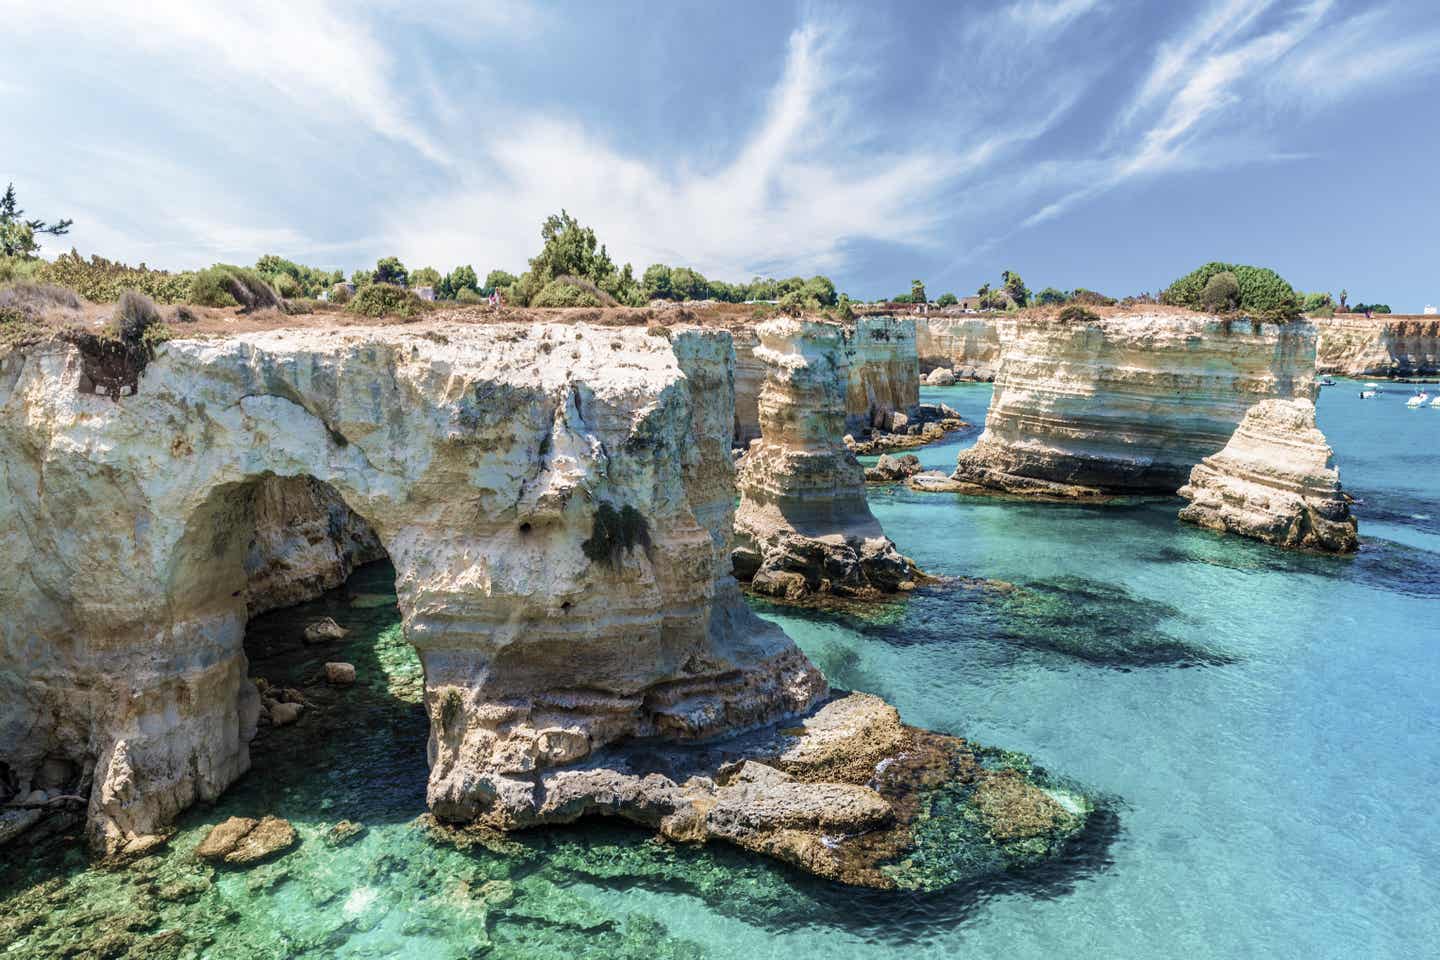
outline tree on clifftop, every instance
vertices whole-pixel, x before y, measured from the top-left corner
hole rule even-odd
[[[35,240],[37,234],[60,236],[65,234],[73,224],[72,219],[61,219],[50,225],[40,219],[24,220],[24,211],[19,208],[14,186],[10,183],[0,200],[0,256],[29,258],[34,256],[39,247]]]
[[[927,297],[925,287],[922,280],[912,280],[911,293],[912,302],[919,303],[923,303],[927,302]]]

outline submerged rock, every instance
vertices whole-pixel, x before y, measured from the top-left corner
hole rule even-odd
[[[1235,533],[1283,547],[1349,554],[1358,549],[1357,522],[1350,512],[1349,501],[1341,489],[1337,470],[1333,465],[1333,453],[1316,424],[1314,403],[1307,399],[1262,401],[1251,408],[1223,450],[1205,459],[1191,471],[1190,482],[1178,492],[1190,502],[1179,513],[1181,520],[1221,531]]]
[[[342,662],[326,662],[324,666],[325,679],[328,683],[338,686],[349,686],[354,684],[356,680],[356,670],[353,664]]]
[[[337,623],[333,618],[325,617],[308,624],[304,629],[303,637],[306,644],[315,644],[339,641],[343,639],[348,635],[349,631]]]
[[[919,576],[912,562],[897,551],[871,512],[865,498],[863,470],[843,442],[845,365],[841,328],[834,323],[782,319],[765,322],[757,329],[762,344],[754,353],[766,364],[766,377],[759,404],[762,436],[740,462],[740,503],[735,520],[735,574],[766,595],[792,602],[813,593],[865,598],[893,593]]]
[[[243,866],[259,863],[286,851],[296,843],[298,838],[293,826],[287,821],[279,817],[267,816],[260,820],[243,817],[231,817],[212,828],[196,849],[196,856],[203,860],[216,861]]]
[[[1085,827],[1093,806],[1081,793],[1056,786],[1020,756],[979,749],[960,739],[903,725],[893,707],[871,695],[851,694],[829,702],[800,721],[701,745],[643,745],[612,747],[574,768],[546,772],[539,783],[540,802],[522,822],[495,822],[501,828],[567,822],[603,813],[651,826],[672,840],[692,842],[720,839],[843,883],[889,889],[930,890],[1018,867],[1052,855]]]

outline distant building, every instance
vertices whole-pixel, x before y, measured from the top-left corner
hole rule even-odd
[[[421,300],[430,301],[435,301],[436,297],[434,288],[431,286],[421,286],[414,288],[414,291]]]
[[[1440,314],[1440,307],[1427,304],[1423,309],[1423,315],[1435,315]]]

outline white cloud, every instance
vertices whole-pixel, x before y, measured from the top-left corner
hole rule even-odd
[[[1076,19],[1101,7],[1100,0],[1024,0],[1005,9],[1005,14],[1014,22],[1031,31],[1044,32],[1063,28]]]
[[[243,78],[276,98],[291,101],[307,111],[337,111],[390,139],[406,143],[435,164],[449,164],[451,155],[413,119],[392,77],[392,57],[362,17],[341,5],[321,0],[305,3],[282,0],[254,0],[202,3],[191,0],[152,0],[146,3],[118,4],[101,0],[55,3],[0,0],[7,29],[39,41],[63,34],[72,45],[78,36],[140,48],[155,56],[182,63],[191,74],[207,77],[223,74]]]
[[[935,228],[949,215],[936,198],[958,173],[993,156],[999,145],[977,144],[964,153],[924,143],[889,152],[865,145],[883,139],[851,109],[844,88],[850,49],[840,27],[810,21],[790,36],[784,68],[757,126],[731,159],[712,174],[672,169],[652,159],[620,151],[575,122],[540,118],[500,128],[454,190],[393,218],[388,227],[403,258],[448,265],[456,256],[475,260],[477,267],[520,268],[537,247],[538,223],[562,206],[599,232],[615,257],[643,266],[651,262],[686,263],[716,277],[743,278],[754,272],[824,271],[840,267],[847,244],[858,238],[916,245],[934,241]]]

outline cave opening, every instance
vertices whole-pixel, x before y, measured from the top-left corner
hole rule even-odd
[[[239,559],[244,584],[235,584],[245,602],[244,650],[248,680],[258,693],[259,711],[250,745],[251,771],[228,791],[255,817],[275,813],[295,819],[322,812],[357,821],[377,818],[377,790],[392,795],[381,803],[402,820],[424,810],[428,722],[424,707],[423,671],[416,651],[403,636],[394,569],[377,532],[332,486],[309,475],[286,477],[264,475],[235,496],[247,506],[234,534],[232,559]],[[242,695],[242,737],[247,731],[247,709]]]

